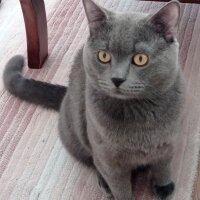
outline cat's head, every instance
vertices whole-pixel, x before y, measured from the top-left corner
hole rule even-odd
[[[121,99],[145,97],[166,91],[173,85],[179,71],[178,56],[178,50],[179,46],[175,36],[180,15],[180,7],[178,2],[174,1],[169,3],[162,8],[155,14],[147,14],[135,12],[131,13],[117,13],[109,11],[97,5],[91,0],[83,0],[85,10],[89,24],[90,35],[84,47],[83,56],[83,62],[87,77],[91,84],[99,90],[110,96]]]

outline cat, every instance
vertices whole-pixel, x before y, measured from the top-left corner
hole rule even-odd
[[[176,38],[177,27],[180,19],[180,4],[176,1],[171,1],[154,14],[148,14],[136,12],[130,13],[116,13],[103,8],[90,0],[82,0],[88,21],[89,31],[89,37],[74,59],[68,87],[52,84],[24,78],[22,74],[24,63],[24,58],[18,55],[10,59],[6,66],[3,77],[5,88],[14,95],[26,101],[59,111],[59,132],[62,142],[66,148],[76,159],[95,170],[98,178],[99,185],[106,195],[113,196],[115,200],[135,200],[131,183],[131,172],[141,166],[148,166],[152,174],[151,185],[153,192],[161,199],[165,199],[171,196],[175,189],[175,184],[172,179],[170,171],[170,164],[173,157],[173,150],[176,143],[177,135],[181,134],[178,130],[181,119],[185,96],[185,83],[183,73],[178,61],[179,45]]]

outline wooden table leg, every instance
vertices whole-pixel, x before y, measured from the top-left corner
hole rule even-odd
[[[30,68],[37,69],[41,68],[48,55],[48,41],[47,28],[47,24],[45,8],[44,0],[20,0],[22,10],[24,18],[26,30],[28,54],[28,65]]]

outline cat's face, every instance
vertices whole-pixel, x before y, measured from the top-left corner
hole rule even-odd
[[[84,48],[84,65],[88,78],[92,85],[108,95],[113,97],[125,99],[130,98],[144,98],[149,97],[159,92],[165,91],[174,83],[179,69],[178,60],[178,44],[174,36],[175,31],[179,17],[179,8],[177,3],[172,3],[166,6],[153,16],[141,13],[123,14],[112,13],[100,8],[90,0],[84,0],[85,6],[90,28],[90,36]],[[88,13],[91,8],[93,12]]]

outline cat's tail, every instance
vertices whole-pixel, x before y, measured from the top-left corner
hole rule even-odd
[[[16,55],[8,61],[3,76],[4,84],[6,89],[12,94],[22,99],[34,104],[40,105],[46,108],[54,109],[55,110],[59,110],[60,106],[60,105],[65,94],[66,94],[67,88],[63,86],[50,84],[45,82],[37,81],[32,79],[28,79],[24,78],[22,74],[22,70],[24,65],[24,59],[21,55]]]

